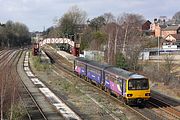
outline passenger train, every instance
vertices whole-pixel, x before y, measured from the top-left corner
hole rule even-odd
[[[126,104],[139,104],[144,105],[146,102],[150,97],[150,93],[149,80],[145,76],[130,72],[113,66],[106,64],[101,64],[97,62],[85,59],[86,58],[79,57],[74,59],[74,72],[78,75],[85,78],[91,82],[95,83],[96,85],[100,87],[104,90],[110,93],[115,95],[119,98],[123,98]]]

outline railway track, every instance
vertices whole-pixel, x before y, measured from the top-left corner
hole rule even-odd
[[[143,119],[180,119],[179,115],[179,110],[176,109],[171,105],[165,102],[163,102],[154,98],[149,102],[149,106],[144,108],[135,107],[127,106],[127,107],[141,116],[145,118]],[[73,74],[72,72],[72,68],[71,64],[66,61],[60,61],[60,57],[53,55],[52,57],[52,53],[48,52],[47,53],[49,57],[50,55],[50,57],[53,61],[54,62],[56,63],[58,67],[56,69],[58,72],[58,69],[65,70],[67,73],[72,74]],[[113,99],[115,98],[119,103],[121,102],[122,104],[122,101],[114,97],[113,98]],[[159,108],[155,111],[154,112],[154,108]],[[95,85],[96,89],[100,89],[96,86]],[[173,103],[175,102],[172,102],[173,106],[174,105]],[[108,95],[110,94],[106,93],[104,94],[108,94]],[[89,82],[86,83],[89,84]],[[112,99],[112,96],[110,96],[111,97]],[[162,107],[163,105],[163,109]],[[70,67],[67,67],[68,66]],[[157,102],[158,101],[160,102]],[[177,106],[177,103],[176,104]]]
[[[47,120],[47,118],[38,104],[33,96],[24,83],[21,79],[17,71],[17,68],[15,71],[17,75],[19,80],[21,80],[20,89],[21,87],[20,92],[20,97],[23,102],[23,104],[26,110],[27,115],[29,120]],[[16,62],[16,65],[17,63],[19,60],[19,58]],[[20,56],[19,57],[20,59]]]
[[[1,80],[2,78],[5,82],[4,83],[9,81],[9,84],[5,83],[9,86],[5,86],[9,88],[10,87],[12,91],[9,92],[12,92],[7,94],[11,94],[12,97],[10,98],[12,102],[12,105],[9,105],[12,107],[15,103],[15,99],[19,101],[19,100],[23,103],[22,105],[24,106],[25,112],[27,116],[24,118],[22,119],[27,119],[32,120],[36,119],[37,120],[46,120],[46,118],[42,112],[40,108],[31,94],[21,80],[21,79],[18,74],[17,69],[17,64],[21,56],[22,52],[21,50],[6,50],[8,51],[4,51],[1,55],[4,57],[1,57],[1,75],[2,73]],[[10,117],[12,118],[12,114]]]
[[[179,120],[180,118],[180,111],[179,110],[175,108],[171,105],[162,101],[162,100],[155,98],[151,98],[149,102],[148,102],[150,105],[156,107],[154,108],[159,108],[154,110],[155,111],[162,115],[165,120],[165,118],[168,119],[175,119]]]
[[[27,64],[28,62],[28,56],[26,52],[26,55],[24,63],[24,70],[25,70],[27,75],[33,83],[44,96],[46,99],[52,106],[56,111],[62,115],[62,119],[61,117],[62,120],[63,118],[69,120],[81,120],[81,117],[66,104],[63,100],[59,98],[53,93],[51,89],[48,88],[45,84],[41,82],[41,80],[35,76],[32,72],[29,67],[31,67]],[[61,118],[56,118],[59,119]],[[28,71],[27,69],[28,67]]]
[[[114,97],[108,93],[104,91],[102,91],[99,87],[94,85],[87,81],[78,77],[73,73],[71,64],[66,61],[62,61],[61,57],[58,56],[46,51],[48,55],[55,63],[54,67],[56,71],[65,71],[66,73],[66,77],[69,76],[71,76],[68,78],[74,79],[72,78],[77,78],[77,80],[78,81],[70,81],[74,84],[76,84],[76,82],[80,85],[77,86],[82,90],[81,92],[90,96],[92,96],[91,99],[95,98],[99,98],[102,100],[101,101],[100,103],[104,105],[107,105],[113,101],[118,106],[127,106],[125,107],[129,110],[123,112],[126,112],[130,110],[133,113],[139,116],[138,120],[139,119],[150,119],[148,118],[142,114],[138,111],[131,107],[124,105],[124,103],[120,100],[118,98]],[[109,109],[106,108],[106,114],[112,115],[114,119],[118,119],[121,118],[122,120],[122,115],[120,114],[125,114],[115,106],[113,107],[118,109],[114,113]],[[79,82],[79,79],[81,79],[81,82]],[[118,110],[119,112],[119,113],[117,112]],[[103,99],[100,98],[105,98]],[[152,116],[151,114],[150,116]]]
[[[30,120],[47,120],[47,119],[43,112],[32,95],[31,94],[30,92],[24,84],[25,83],[21,83],[21,87],[20,85],[21,89],[20,98],[22,101],[24,107],[25,107],[27,115],[27,118]]]

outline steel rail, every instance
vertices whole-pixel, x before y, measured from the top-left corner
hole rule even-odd
[[[24,89],[25,89],[25,91],[32,101],[32,102],[36,107],[40,114],[38,115],[41,115],[41,119],[47,120],[47,117],[46,116],[39,105],[38,104],[34,97],[31,93],[26,85],[22,80],[17,71],[17,67],[16,70],[16,72],[18,77],[20,80]],[[29,119],[32,120],[33,120],[33,115],[30,114],[32,114],[31,111],[28,111],[28,105],[27,108],[26,107],[28,113]],[[21,54],[17,62],[18,62],[23,53],[21,53]],[[25,57],[25,55],[23,60],[24,62]],[[25,103],[24,104],[25,106]]]
[[[115,97],[114,97],[108,93],[104,91],[97,86],[94,85],[82,78],[81,78],[74,74],[74,73],[70,67],[67,67],[64,63],[63,65],[62,60],[61,62],[59,58],[58,60],[58,56],[55,56],[57,55],[51,53],[47,51],[45,52],[47,53],[50,58],[51,56],[51,60],[52,58],[59,69],[60,69],[64,68],[62,69],[64,70],[68,73],[72,75],[73,77],[77,77],[78,78],[82,81],[94,88],[97,89],[102,93],[106,95],[114,100],[119,103],[123,104],[128,108],[134,112],[142,117],[144,119],[149,120],[151,119],[147,117],[140,112],[135,109],[132,107],[128,105],[125,105],[124,102],[119,99]]]
[[[176,109],[172,106],[167,103],[166,103],[163,101],[159,99],[155,98],[154,99],[153,97],[154,101],[149,101],[150,104],[154,106],[159,108],[159,109],[172,116],[176,119],[180,119],[180,111],[177,109]]]

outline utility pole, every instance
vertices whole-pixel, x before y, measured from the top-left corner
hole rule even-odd
[[[158,38],[158,73],[159,71],[159,55],[160,57],[159,50],[159,35]]]

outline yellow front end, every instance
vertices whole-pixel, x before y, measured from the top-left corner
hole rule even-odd
[[[150,89],[142,90],[129,90],[128,87],[128,81],[127,79],[126,88],[126,102],[129,102],[127,103],[132,102],[141,103],[147,101],[150,97]]]
[[[135,99],[140,98],[148,100],[150,97],[150,89],[146,90],[127,90],[126,94],[126,98],[129,99]]]

